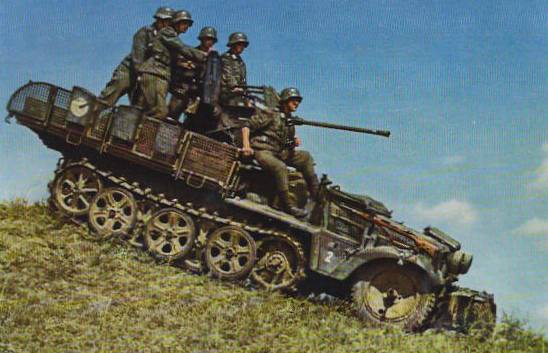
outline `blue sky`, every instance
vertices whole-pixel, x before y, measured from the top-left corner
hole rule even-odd
[[[98,94],[123,56],[129,52],[134,31],[151,21],[154,10],[162,4],[190,10],[196,23],[181,39],[192,45],[201,26],[214,25],[219,31],[218,49],[223,52],[229,32],[246,31],[252,43],[244,54],[250,83],[299,87],[305,97],[299,114],[315,120],[392,130],[391,139],[304,127],[298,129],[306,148],[314,154],[319,173],[326,173],[346,190],[368,194],[386,203],[397,218],[419,229],[432,223],[460,240],[466,250],[476,254],[471,272],[462,278],[463,285],[494,292],[500,309],[528,318],[536,328],[548,328],[548,93],[547,88],[548,48],[548,4],[544,1],[272,1],[225,1],[152,2],[146,1],[21,1],[0,3],[0,102],[5,105],[12,91],[29,80],[45,81],[69,88],[78,84]],[[46,197],[46,185],[52,174],[58,154],[47,150],[33,134],[19,126],[0,123],[0,199],[24,197],[34,200]]]

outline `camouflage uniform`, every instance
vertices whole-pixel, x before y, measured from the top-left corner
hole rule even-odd
[[[255,152],[255,158],[262,168],[274,176],[276,188],[280,196],[282,203],[286,205],[290,203],[288,199],[289,194],[287,165],[295,168],[302,173],[307,183],[310,193],[314,199],[317,195],[319,182],[314,170],[314,162],[312,157],[309,152],[287,148],[289,142],[295,141],[295,128],[292,126],[287,126],[285,122],[285,113],[277,112],[268,113],[266,112],[259,112],[251,117],[246,123],[246,127],[250,128],[250,141],[251,147]]]
[[[221,80],[220,105],[239,105],[243,104],[242,93],[232,92],[238,86],[243,86],[247,85],[246,72],[246,66],[240,55],[232,52],[234,46],[238,44],[243,44],[246,48],[249,44],[249,42],[246,35],[240,31],[230,34],[227,46],[232,48],[221,56],[222,71]]]
[[[247,85],[246,72],[246,66],[241,56],[234,54],[227,50],[221,57],[222,68],[220,101],[222,105],[236,105],[241,104],[242,100],[241,95],[231,91],[237,86]]]
[[[131,53],[124,58],[122,62],[118,65],[114,71],[111,79],[101,93],[99,97],[109,105],[114,105],[120,97],[126,94],[130,94],[130,101],[134,102],[135,99],[133,90],[134,90],[139,68],[149,56],[150,52],[149,48],[153,39],[157,36],[158,31],[153,25],[141,27],[133,37],[132,48]],[[166,7],[159,7],[154,16],[156,20],[171,18],[173,10]]]
[[[169,83],[171,79],[171,67],[173,58],[177,58],[181,56],[188,60],[195,62],[204,62],[207,56],[203,52],[185,45],[178,37],[178,33],[171,27],[167,27],[160,30],[156,38],[152,41],[151,48],[151,56],[140,66],[139,71],[141,75],[139,82],[140,89],[143,95],[145,113],[147,116],[159,119],[165,119],[168,114],[168,108],[166,103],[166,99]]]

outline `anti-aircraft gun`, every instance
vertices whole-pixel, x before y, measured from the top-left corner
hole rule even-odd
[[[236,87],[242,89],[242,96],[247,99],[248,99],[251,104],[250,106],[245,105],[240,107],[240,112],[242,112],[243,120],[254,112],[254,109],[269,111],[279,110],[278,109],[280,98],[275,89],[270,86],[260,86],[246,85]],[[293,116],[290,118],[285,118],[285,121],[288,126],[310,126],[331,129],[368,134],[386,137],[390,137],[390,131],[386,130],[380,130],[329,123],[304,119],[304,118],[297,116]]]
[[[270,86],[257,86],[248,85],[244,86],[236,86],[244,91],[242,95],[246,98],[250,99],[254,107],[265,110],[276,110],[279,105],[280,98],[275,89]],[[287,126],[311,126],[332,129],[354,132],[376,135],[386,137],[390,137],[390,131],[384,130],[377,130],[360,127],[349,126],[337,124],[308,120],[294,115],[292,118],[286,120]]]
[[[53,179],[49,184],[50,204],[57,214],[79,223],[87,223],[97,238],[119,237],[145,249],[154,256],[194,271],[208,272],[221,279],[239,281],[250,279],[258,286],[270,290],[288,291],[312,287],[351,300],[358,315],[368,322],[381,325],[394,325],[413,331],[434,325],[468,327],[482,318],[489,328],[495,321],[495,306],[491,295],[457,288],[454,283],[470,268],[472,257],[460,249],[460,243],[440,230],[430,227],[422,231],[414,230],[394,220],[384,204],[368,196],[347,193],[324,177],[321,182],[320,197],[308,220],[299,220],[274,208],[276,200],[272,196],[269,178],[255,164],[243,162],[237,147],[182,128],[177,122],[161,121],[144,116],[137,106],[106,107],[93,93],[77,86],[69,90],[45,82],[29,82],[17,90],[8,101],[7,110],[19,123],[35,132],[47,147],[57,150],[62,154]],[[299,175],[293,175],[290,181],[292,196],[301,203],[307,196]],[[263,94],[262,101],[273,99]]]

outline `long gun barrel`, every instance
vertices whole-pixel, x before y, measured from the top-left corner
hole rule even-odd
[[[377,130],[365,128],[349,126],[321,122],[315,121],[306,120],[299,117],[293,117],[290,119],[288,119],[287,124],[290,125],[304,125],[320,127],[341,130],[356,132],[375,135],[387,137],[387,139],[390,135],[390,131],[384,130]]]
[[[384,130],[379,130],[357,127],[314,121],[306,120],[300,117],[294,116],[286,120],[286,124],[289,126],[304,125],[326,128],[348,131],[356,132],[375,135],[386,137],[390,136],[390,131]],[[247,85],[235,86],[244,90],[242,94],[243,96],[257,100],[269,106],[267,100],[255,96],[254,94],[266,94],[270,89],[277,95],[272,87]]]

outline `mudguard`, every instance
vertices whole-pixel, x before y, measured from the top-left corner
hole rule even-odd
[[[413,264],[424,270],[431,280],[433,285],[437,286],[445,284],[443,273],[441,271],[434,269],[430,260],[427,256],[418,254],[388,246],[381,246],[362,249],[358,249],[356,244],[351,244],[348,240],[338,236],[330,232],[321,232],[313,237],[313,255],[311,261],[311,266],[313,270],[333,278],[340,280],[344,280],[350,277],[361,267],[376,260],[387,259],[398,262],[400,264]]]

